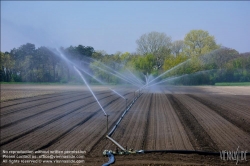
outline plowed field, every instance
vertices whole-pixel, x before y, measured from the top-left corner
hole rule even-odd
[[[156,90],[144,90],[141,95],[124,117],[111,137],[124,147],[137,150],[196,150],[214,152],[218,152],[224,150],[236,150],[238,149],[250,151],[250,87],[211,87],[207,86],[195,87],[172,87],[161,87]],[[117,147],[104,137],[107,134],[106,117],[89,91],[83,86],[50,86],[46,85],[42,86],[29,85],[1,85],[1,150],[30,150],[34,151],[41,150],[86,150],[87,152],[85,165],[100,165],[107,162],[108,158],[102,156],[103,150],[108,149],[115,150]],[[150,154],[140,154],[124,156],[117,156],[115,165],[161,165],[168,164],[173,165],[184,164],[199,165],[203,164],[220,165],[235,165],[235,161],[222,161],[219,156],[207,156],[161,153],[152,153]],[[114,126],[125,110],[126,101],[122,98],[105,87],[93,86],[93,90],[104,109],[109,116],[109,129]],[[129,103],[133,102],[135,88],[127,87],[116,87],[117,91],[127,98]],[[249,161],[242,161],[238,164],[249,164]]]

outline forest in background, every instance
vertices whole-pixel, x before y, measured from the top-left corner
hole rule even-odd
[[[115,71],[124,72],[126,70],[132,72],[143,80],[145,80],[145,75],[152,77],[156,77],[164,73],[162,79],[165,84],[190,85],[213,85],[219,82],[250,82],[250,52],[244,53],[240,53],[236,50],[224,47],[216,43],[215,38],[206,31],[202,30],[192,30],[185,36],[184,40],[172,41],[171,37],[164,33],[152,32],[144,34],[136,41],[137,49],[135,53],[123,52],[125,53],[118,52],[114,54],[108,54],[104,51],[96,51],[93,47],[80,45],[76,46],[70,46],[66,48],[62,47],[58,49],[69,59],[76,62],[86,70],[97,78],[104,81],[105,83],[114,84],[124,83],[122,80],[99,69],[104,64]],[[54,48],[41,47],[36,48],[34,44],[28,43],[16,48],[11,49],[10,52],[1,52],[0,82],[49,82],[72,83],[81,81],[73,69],[58,55],[58,51]],[[86,75],[88,82],[94,84],[98,83],[92,78]]]

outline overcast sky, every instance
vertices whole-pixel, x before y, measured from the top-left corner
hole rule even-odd
[[[143,1],[114,1],[103,2],[93,1],[72,1],[74,2],[64,1],[55,2],[49,1],[42,1],[38,2],[32,1],[1,1],[1,52],[9,51],[15,47],[16,48],[28,42],[36,45],[36,47],[44,46],[55,47],[67,47],[71,45],[76,46],[80,44],[86,46],[92,46],[96,50],[103,50],[110,54],[116,53],[117,51],[124,52],[136,52],[136,40],[142,35],[152,31],[163,32],[172,37],[172,41],[183,39],[190,30],[196,29],[200,29],[208,31],[210,35],[215,36],[217,43],[227,47],[233,48],[240,52],[250,52],[250,2],[243,1],[241,2],[234,2],[230,1],[224,2],[207,2],[183,1],[177,2],[159,1],[155,2]]]

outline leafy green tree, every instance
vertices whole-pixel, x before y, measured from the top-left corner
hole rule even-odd
[[[35,64],[35,63],[32,62],[32,56],[35,55],[35,51],[36,49],[34,44],[28,43],[24,45],[22,45],[17,49],[12,49],[10,53],[11,57],[13,58],[15,63],[14,66],[13,72],[18,76],[18,80],[27,81],[33,81],[33,75],[31,71],[32,71]]]
[[[213,68],[207,68],[210,69],[220,69],[224,68],[224,64],[225,64],[229,61],[233,59],[238,57],[239,55],[239,54],[236,50],[228,48],[219,48],[204,55],[200,57],[200,58],[202,62],[205,66],[212,65]]]
[[[216,44],[214,36],[208,35],[210,34],[206,31],[200,30],[192,30],[185,36],[184,40],[185,46],[184,52],[187,56],[191,56],[198,57],[204,54],[211,52],[211,51],[216,49],[220,47]]]
[[[134,67],[135,69],[140,71],[145,75],[150,74],[154,72],[155,69],[156,71],[156,59],[153,54],[148,54],[144,56],[139,56],[135,59],[134,63]]]
[[[0,71],[1,75],[0,77],[1,81],[7,82],[14,81],[13,78],[13,73],[14,61],[8,53],[2,53],[1,51],[1,66]]]
[[[87,47],[80,45],[79,45],[76,47],[71,46],[65,49],[64,52],[71,58],[79,60],[86,60],[86,57],[91,57],[94,52],[94,48],[89,46],[85,46]]]
[[[86,47],[81,45],[77,45],[79,46],[76,48],[78,53],[83,56],[91,57],[94,52],[94,48],[90,46],[86,46]]]
[[[45,47],[39,47],[36,51],[36,57],[34,61],[32,62],[36,63],[36,69],[35,67],[36,77],[36,81],[41,82],[55,82],[56,80],[56,69],[60,61],[59,57],[55,55],[52,51]]]
[[[228,61],[224,64],[224,68],[226,69],[226,73],[224,77],[226,77],[228,82],[233,81],[241,81],[239,82],[246,81],[250,81],[250,53],[246,53],[244,54],[240,54],[236,56],[237,57]]]
[[[166,71],[174,67],[187,60],[188,58],[188,57],[182,54],[180,54],[177,56],[171,55],[165,59],[163,67],[164,71]],[[178,68],[174,70],[167,75],[166,76],[170,75],[174,75],[177,74],[175,75],[183,74],[183,71],[182,73],[181,68]]]
[[[98,60],[102,59],[102,57],[107,53],[104,53],[100,51],[97,51],[92,54],[92,58]]]

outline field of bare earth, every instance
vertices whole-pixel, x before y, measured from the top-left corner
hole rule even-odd
[[[219,152],[223,150],[250,150],[250,87],[234,87],[196,86],[171,86],[165,87],[163,86],[156,89],[146,89],[142,91],[142,95],[138,98],[124,117],[111,137],[124,147],[129,149],[150,151],[151,150],[192,150],[212,152]],[[92,95],[85,86],[76,85],[72,86],[64,85],[21,85],[15,84],[9,85],[1,84],[1,150],[11,151],[12,150],[84,150],[87,152],[84,164],[77,165],[101,165],[109,160],[101,154],[105,149],[110,150],[115,150],[116,146],[104,136],[107,134],[106,117]],[[189,154],[157,153],[152,153],[116,156],[116,163],[113,165],[235,165],[237,161],[229,161],[221,160],[220,156]],[[126,104],[125,100],[108,89],[111,87],[101,86],[93,86],[93,90],[100,103],[109,116],[109,130],[114,126],[125,110]],[[135,88],[118,86],[114,88],[131,103],[135,96]],[[239,161],[238,165],[248,165],[250,161]]]

